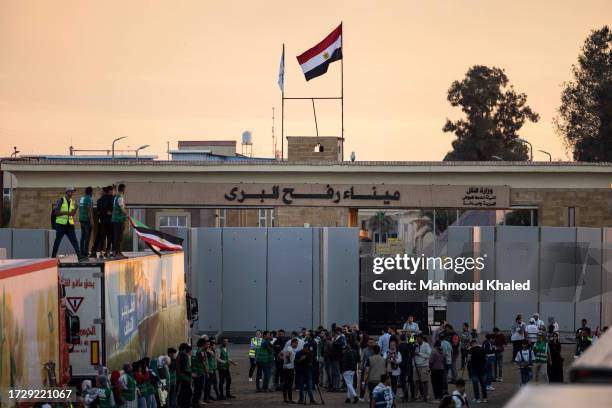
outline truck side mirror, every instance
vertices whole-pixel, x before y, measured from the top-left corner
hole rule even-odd
[[[70,325],[71,331],[70,329],[71,337],[71,344],[76,345],[80,344],[80,318],[77,316],[73,315],[72,317],[71,315],[71,327]]]
[[[80,320],[78,316],[74,315],[71,311],[67,310],[66,313],[66,343],[73,345],[77,345],[80,344]]]
[[[198,302],[197,298],[195,298],[187,294],[186,297],[187,318],[190,322],[190,326],[193,327],[193,323],[198,320]]]

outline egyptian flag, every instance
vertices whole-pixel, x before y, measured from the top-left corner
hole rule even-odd
[[[161,255],[160,250],[173,251],[182,251],[183,249],[182,245],[183,239],[157,230],[151,229],[147,226],[139,221],[131,217],[129,217],[130,224],[138,236],[152,251],[158,255]]]
[[[307,81],[322,75],[327,72],[329,65],[333,62],[342,59],[342,23],[337,28],[318,44],[298,56],[297,59],[303,71]]]

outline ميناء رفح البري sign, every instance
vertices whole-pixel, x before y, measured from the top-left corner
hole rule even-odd
[[[378,207],[397,208],[509,208],[509,186],[455,185],[424,185],[372,184],[260,183],[183,183],[161,182],[159,183],[131,183],[127,199],[131,205],[161,205],[250,206],[298,206],[374,208]]]

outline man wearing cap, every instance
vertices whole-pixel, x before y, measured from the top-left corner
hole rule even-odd
[[[74,217],[77,207],[72,198],[76,189],[73,187],[67,187],[65,191],[65,195],[58,199],[54,207],[56,237],[53,246],[52,253],[52,257],[56,257],[62,238],[66,235],[74,249],[75,252],[80,260],[85,259],[80,252],[75,232],[74,223]]]

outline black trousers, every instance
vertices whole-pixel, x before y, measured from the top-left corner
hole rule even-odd
[[[191,402],[193,407],[198,408],[199,408],[199,404],[202,394],[204,387],[205,378],[202,374],[202,376],[196,377],[193,378],[193,391],[192,400]],[[179,405],[180,403],[180,393],[179,395]]]
[[[407,365],[401,367],[400,376],[400,381],[399,388],[401,388],[403,393],[403,399],[408,400],[410,395],[413,399],[416,396],[415,391],[415,385],[413,375],[413,369],[409,362]]]
[[[113,251],[116,253],[120,253],[123,239],[124,223],[122,222],[114,222],[112,223],[113,233]]]
[[[293,401],[292,395],[294,384],[295,373],[294,369],[283,369],[282,384],[283,397],[284,401]]]
[[[100,221],[98,225],[95,242],[92,251],[109,252],[112,246],[112,222]]]
[[[443,382],[443,378],[446,370],[431,369],[431,379],[434,398],[438,400],[442,398],[444,389]]]
[[[192,398],[192,390],[190,381],[178,381],[177,386],[177,400],[179,408],[188,408],[191,406]]]
[[[277,390],[281,387],[282,382],[283,364],[283,360],[278,358],[275,362],[274,382],[274,386],[278,389]]]
[[[222,398],[224,395],[224,385],[225,387],[225,397],[229,397],[231,394],[230,390],[232,379],[231,380],[231,375],[229,369],[220,369],[218,370],[219,374],[219,394]]]
[[[74,225],[66,224],[67,225],[60,224],[56,224],[55,227],[56,235],[55,240],[53,246],[51,258],[56,258],[58,250],[62,239],[63,239],[64,235],[67,236],[77,256],[81,256],[80,255],[79,245],[76,236]]]
[[[218,387],[217,371],[211,371],[206,378],[205,391],[204,390],[205,401],[209,401],[211,397],[211,391],[215,391],[215,398],[218,399],[220,394]]]

